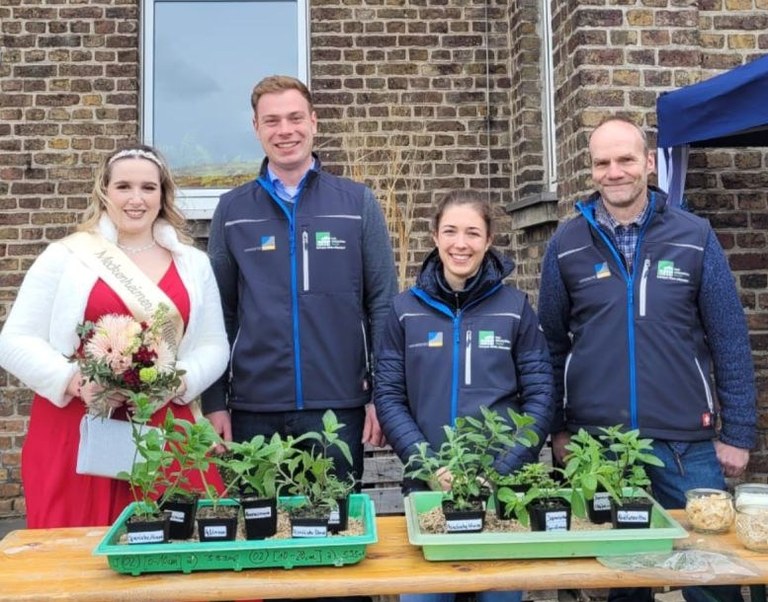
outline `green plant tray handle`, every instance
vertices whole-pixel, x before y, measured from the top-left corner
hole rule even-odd
[[[411,545],[420,546],[426,560],[436,561],[500,559],[564,558],[572,557],[610,556],[651,552],[667,552],[671,550],[675,539],[688,537],[687,531],[654,500],[651,527],[646,529],[606,529],[541,532],[491,532],[452,534],[431,534],[422,532],[419,525],[418,515],[427,512],[441,504],[442,492],[414,492],[405,498],[405,509],[408,537]]]
[[[119,573],[138,575],[146,573],[177,572],[187,573],[206,570],[235,570],[281,567],[287,569],[304,566],[342,566],[356,563],[364,558],[366,546],[378,541],[376,528],[374,504],[367,494],[351,494],[349,502],[350,517],[362,520],[364,528],[363,535],[296,539],[241,540],[226,542],[173,542],[161,544],[137,545],[118,543],[126,529],[125,522],[133,514],[134,504],[128,505],[94,550],[94,555],[106,556],[110,567]],[[231,505],[238,504],[235,500],[222,500],[220,504]],[[281,502],[291,504],[294,498],[280,498]],[[209,500],[200,501],[200,506],[211,505]]]

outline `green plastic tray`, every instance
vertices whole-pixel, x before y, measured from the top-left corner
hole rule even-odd
[[[187,573],[205,570],[239,570],[254,568],[283,567],[287,569],[303,566],[340,566],[357,563],[364,558],[366,545],[377,542],[374,504],[367,494],[351,494],[349,502],[349,516],[363,521],[364,533],[358,536],[332,536],[321,538],[252,540],[240,540],[227,542],[173,542],[161,544],[118,544],[119,539],[125,531],[125,523],[132,514],[135,504],[128,505],[94,550],[93,554],[107,556],[109,566],[117,572],[135,575],[146,573],[173,572]],[[201,506],[211,502],[202,501]],[[235,502],[225,500],[229,505]]]
[[[674,539],[688,537],[687,531],[654,501],[651,526],[647,529],[614,529],[543,532],[429,534],[421,532],[417,516],[441,504],[442,492],[413,492],[405,500],[405,510],[408,536],[411,544],[421,547],[425,559],[433,561],[461,560],[552,558],[602,556],[671,551]]]

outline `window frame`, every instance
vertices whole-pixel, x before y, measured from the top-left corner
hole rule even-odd
[[[139,97],[139,129],[141,138],[146,144],[153,145],[154,111],[153,99],[154,93],[154,38],[155,28],[154,17],[156,4],[163,3],[197,2],[216,3],[256,3],[265,0],[141,0],[141,24],[139,50],[140,54],[140,73],[141,91]],[[218,203],[219,197],[232,188],[184,188],[177,191],[178,206],[187,219],[210,219]],[[280,0],[296,2],[297,8],[297,20],[298,58],[299,62],[297,78],[306,84],[309,80],[309,0]]]

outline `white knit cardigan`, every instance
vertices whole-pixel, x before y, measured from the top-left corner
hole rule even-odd
[[[35,392],[62,408],[72,400],[64,391],[78,367],[67,359],[79,344],[76,328],[83,320],[88,298],[98,277],[59,242],[53,242],[45,249],[29,269],[0,335],[0,365]],[[190,317],[178,350],[177,368],[184,370],[187,389],[180,402],[189,403],[218,378],[226,368],[229,352],[218,289],[208,258],[202,251],[180,242],[173,227],[159,218],[152,229],[156,242],[171,252],[177,269],[190,297]],[[117,231],[112,221],[104,214],[96,230],[110,241],[117,242]]]

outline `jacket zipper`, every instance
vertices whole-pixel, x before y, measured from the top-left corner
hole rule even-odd
[[[371,367],[369,351],[365,323],[361,320],[360,324],[361,328],[364,348],[366,374],[370,376],[371,374]]]
[[[237,345],[239,341],[240,331],[239,327],[231,348],[229,359],[229,380],[231,383],[234,379],[234,358]]]
[[[708,407],[709,411],[714,414],[714,404],[712,394],[707,377],[706,377],[697,358],[694,357],[695,364],[704,388],[705,393]]]
[[[472,332],[469,328],[466,333],[465,340],[466,340],[465,347],[465,372],[464,385],[471,385],[472,383],[471,359],[472,353]]]
[[[565,363],[564,367],[563,388],[563,396],[562,409],[566,408],[568,401],[568,375],[570,363],[574,354],[568,353]]]
[[[309,279],[309,235],[305,227],[302,230],[302,265],[303,287],[303,291],[305,292],[309,291],[310,286]]]
[[[651,261],[649,257],[644,260],[642,271],[640,285],[639,314],[641,318],[646,316],[647,287],[648,273],[649,275]]]
[[[304,405],[303,394],[303,385],[301,371],[302,362],[301,357],[299,315],[297,251],[296,212],[301,195],[301,191],[290,206],[286,207],[285,203],[278,197],[271,183],[261,175],[257,180],[285,215],[288,221],[290,277],[290,287],[294,367],[294,378],[296,399],[295,404],[297,409],[303,409]]]
[[[453,340],[452,383],[451,402],[450,425],[455,427],[455,421],[457,416],[458,408],[459,377],[460,361],[461,329],[461,312],[458,312],[453,319]]]

